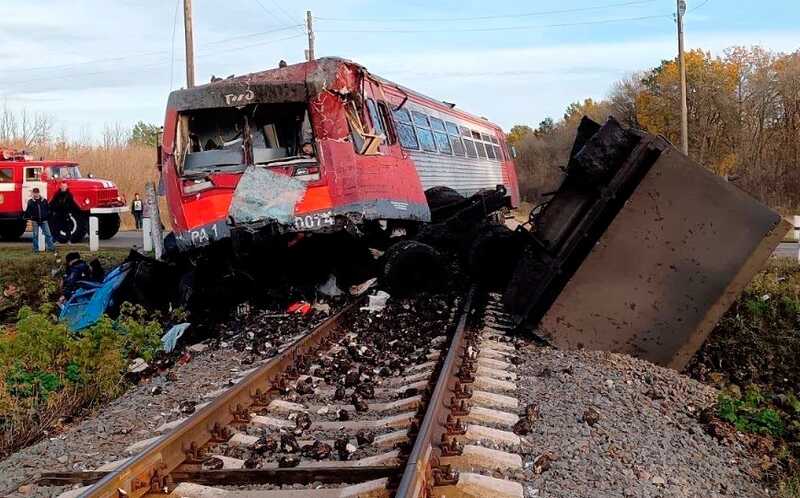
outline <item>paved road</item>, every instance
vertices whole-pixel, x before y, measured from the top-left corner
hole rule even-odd
[[[120,231],[116,236],[111,239],[105,241],[101,240],[100,245],[101,249],[105,247],[108,248],[125,248],[123,249],[133,248],[134,246],[141,247],[142,243],[142,233],[135,231]],[[12,242],[0,242],[0,251],[5,247],[31,247],[31,232],[26,232],[20,241]],[[74,244],[70,246],[65,244],[60,246],[65,247],[88,248],[88,242],[81,244]]]
[[[134,246],[141,247],[142,243],[142,236],[141,232],[133,231],[121,231],[112,239],[100,242],[100,247],[123,248],[133,248]],[[781,243],[776,249],[772,256],[787,258],[797,258],[799,248],[797,243]],[[4,247],[30,247],[31,243],[31,233],[27,231],[20,242],[0,242],[0,251]],[[88,247],[88,242],[85,244],[79,244],[73,245],[78,247],[82,245]]]
[[[797,260],[798,256],[798,250],[800,250],[800,247],[798,247],[798,243],[781,243],[776,249],[773,254],[773,256],[778,257],[792,258]]]

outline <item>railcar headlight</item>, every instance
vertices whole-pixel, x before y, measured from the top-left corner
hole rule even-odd
[[[90,200],[89,198],[85,198],[84,201],[85,204],[88,205],[90,204]]]

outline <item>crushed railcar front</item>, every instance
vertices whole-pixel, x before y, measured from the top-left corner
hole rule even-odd
[[[338,59],[324,59],[224,80],[171,93],[168,105],[162,147],[162,177],[178,247],[183,250],[199,247],[230,237],[233,232],[255,237],[303,231],[336,231],[370,214],[382,218],[427,221],[430,217],[421,187],[414,188],[413,180],[393,193],[386,178],[374,178],[361,181],[355,175],[356,147],[373,147],[369,142],[372,137],[353,117],[363,105],[361,92],[365,71],[358,65]],[[381,170],[381,157],[372,156],[376,170]],[[416,176],[412,166],[400,173]],[[380,199],[386,200],[386,205],[378,206]]]

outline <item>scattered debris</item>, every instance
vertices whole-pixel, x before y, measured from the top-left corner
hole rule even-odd
[[[163,350],[167,353],[172,352],[175,348],[179,339],[181,338],[190,325],[190,323],[180,323],[170,328],[161,338]]]
[[[365,310],[375,313],[382,311],[386,306],[386,304],[390,296],[387,292],[380,290],[374,294],[368,296],[368,305],[360,309]]]

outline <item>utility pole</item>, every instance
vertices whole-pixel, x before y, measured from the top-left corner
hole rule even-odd
[[[186,72],[187,88],[191,88],[195,86],[194,54],[193,45],[192,16],[192,9],[191,0],[183,0],[184,12],[185,42],[186,64]]]
[[[684,55],[684,36],[683,17],[686,11],[686,0],[677,0],[677,14],[676,18],[677,22],[678,38],[678,53],[681,84],[681,147],[684,154],[688,155],[689,151],[688,128],[687,84],[686,81],[686,73]]]
[[[308,48],[306,51],[306,57],[307,61],[315,60],[314,34],[313,30],[312,17],[311,10],[307,11],[306,19],[308,39]]]

